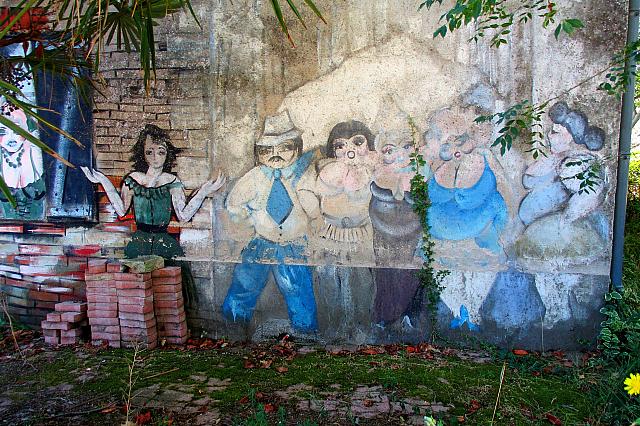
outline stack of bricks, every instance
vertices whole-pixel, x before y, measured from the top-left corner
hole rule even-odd
[[[41,323],[42,330],[44,335],[45,343],[53,345],[71,345],[80,343],[80,340],[83,335],[83,330],[87,323],[87,304],[78,302],[64,302],[55,304],[55,311],[51,313],[47,314],[46,320]]]
[[[182,289],[181,267],[165,267],[152,272],[153,284],[153,292],[155,300],[155,311],[159,335],[160,339],[172,344],[183,344],[187,342],[188,334]]]
[[[106,341],[110,347],[130,347],[136,345],[152,349],[157,346],[159,339],[169,344],[185,344],[188,334],[182,289],[181,269],[177,267],[163,267],[147,272],[125,272],[126,266],[118,262],[108,262],[104,260],[94,260],[89,263],[86,275],[89,324],[91,328],[92,344],[99,345]]]
[[[97,245],[64,245],[17,243],[8,241],[14,237],[10,234],[4,233],[5,229],[0,225],[0,291],[6,295],[9,314],[20,323],[38,328],[48,313],[54,312],[54,308],[57,303],[67,301],[86,301],[84,279],[89,259],[102,256],[102,248]],[[54,230],[34,228],[28,231],[41,239],[58,237],[52,237]]]
[[[152,289],[153,283],[151,273],[130,273],[121,272],[114,274],[117,288],[120,327],[122,346],[131,347],[137,344],[150,349],[157,346],[158,336],[154,311],[154,294]]]
[[[113,273],[107,271],[107,260],[101,259],[97,259],[89,262],[88,268],[85,276],[88,307],[88,316],[91,332],[92,344],[98,345],[105,341],[112,347],[121,347],[121,341],[120,326],[118,316],[118,300],[116,284],[113,278]]]

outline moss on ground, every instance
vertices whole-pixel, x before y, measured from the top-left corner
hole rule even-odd
[[[299,395],[308,399],[320,398],[320,392],[331,390],[347,398],[357,386],[381,386],[392,399],[414,398],[428,402],[436,402],[453,407],[446,416],[455,424],[457,416],[466,415],[476,400],[479,407],[475,413],[469,415],[467,423],[487,424],[491,418],[499,386],[502,364],[494,362],[479,364],[453,357],[440,356],[435,359],[425,359],[402,352],[397,355],[353,355],[337,356],[321,351],[297,356],[290,361],[275,359],[270,369],[244,368],[244,358],[250,352],[237,348],[232,351],[185,351],[163,350],[143,352],[144,366],[136,369],[137,380],[134,389],[141,389],[158,383],[162,385],[175,384],[192,385],[195,392],[205,392],[204,384],[193,379],[193,375],[232,381],[226,389],[212,392],[209,396],[216,401],[215,407],[223,413],[240,418],[256,408],[240,401],[245,397],[259,392],[268,396],[298,384],[306,384],[314,389],[300,391]],[[552,413],[568,425],[586,424],[584,419],[597,417],[601,409],[590,400],[589,389],[596,380],[595,373],[577,368],[557,368],[555,373],[531,371],[530,366],[538,364],[524,357],[520,369],[517,364],[506,369],[497,418],[506,424],[539,424],[527,417],[528,412],[542,420],[546,413]],[[70,349],[56,352],[54,357],[41,353],[36,360],[38,371],[23,371],[19,378],[33,390],[45,388],[62,383],[74,383],[75,377],[84,372],[93,371],[96,377],[76,387],[75,392],[81,394],[102,395],[105,401],[121,401],[132,350],[107,350],[81,357]],[[292,402],[279,400],[275,402],[291,413],[296,405]],[[0,376],[0,384],[15,383],[16,378],[10,374]],[[274,369],[278,366],[287,367],[287,371],[281,374]],[[317,420],[323,413],[304,413]],[[304,419],[293,414],[299,424]]]

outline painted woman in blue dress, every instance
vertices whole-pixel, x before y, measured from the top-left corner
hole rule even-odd
[[[475,115],[473,111],[465,109],[443,109],[435,113],[430,120],[430,125],[424,137],[428,151],[437,153],[431,160],[431,175],[428,181],[431,205],[428,220],[431,234],[435,239],[457,241],[473,239],[478,247],[489,250],[494,253],[503,253],[499,238],[507,223],[508,213],[506,204],[498,189],[496,177],[489,164],[488,154],[479,152],[479,146],[490,137],[491,128],[473,122]]]

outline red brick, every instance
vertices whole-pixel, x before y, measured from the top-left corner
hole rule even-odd
[[[121,332],[121,340],[126,341],[134,341],[138,340],[143,341],[149,341],[158,339],[158,335],[156,330],[134,329],[129,329],[126,334]]]
[[[153,280],[149,280],[145,281],[116,281],[116,287],[118,290],[139,289],[145,290],[152,288],[153,284]]]
[[[101,310],[89,310],[87,314],[89,319],[100,318],[117,318],[118,316],[118,311],[111,310],[107,311]]]
[[[87,302],[92,303],[118,303],[118,296],[116,295],[100,294],[96,294],[90,293],[92,294],[87,294]]]
[[[42,329],[43,335],[46,337],[56,337],[56,338],[60,336],[61,330],[49,329]]]
[[[85,281],[112,281],[114,278],[114,274],[105,272],[103,273],[96,273],[98,274],[86,273],[85,276]]]
[[[61,312],[85,312],[87,309],[87,303],[69,302],[62,302],[55,305],[56,311]]]
[[[79,343],[79,337],[61,337],[60,340],[60,345],[75,345]]]
[[[175,335],[179,335],[188,329],[186,321],[175,323],[166,323],[168,322],[159,323],[158,326],[159,331],[169,334],[176,333]]]
[[[153,289],[154,293],[180,293],[182,292],[182,288],[181,284],[175,285],[156,285],[154,281],[154,284]]]
[[[120,311],[118,317],[122,320],[144,321],[148,321],[154,319],[155,317],[154,313],[153,312],[142,314],[136,313],[124,312]]]
[[[179,293],[154,293],[154,299],[156,302],[159,301],[182,301],[183,297],[182,292],[177,292]]]
[[[117,281],[146,281],[151,280],[151,273],[115,273],[113,278]]]
[[[91,325],[91,330],[92,334],[97,332],[100,333],[104,333],[121,334],[120,327],[119,325]]]
[[[156,308],[155,310],[156,316],[160,316],[164,317],[168,316],[179,317],[184,314],[184,310],[179,308],[178,309],[174,308]],[[170,322],[174,322],[176,321],[172,321]]]
[[[105,259],[92,259],[88,261],[87,274],[101,274],[107,272],[107,260]]]
[[[119,273],[124,272],[125,266],[122,264],[118,262],[110,262],[108,263],[107,264],[107,272],[115,273]]]
[[[119,333],[94,332],[92,330],[91,336],[92,340],[107,340],[111,342],[112,341],[119,341],[121,337]]]
[[[60,334],[61,338],[76,338],[81,336],[82,334],[82,330],[78,328],[73,328],[75,329],[65,330],[61,331]]]
[[[121,290],[118,290],[117,293],[120,298],[125,297],[150,297],[154,294],[153,293],[152,289],[125,289]]]
[[[7,303],[11,306],[16,306],[29,308],[30,307],[34,307],[35,305],[35,301],[25,299],[25,298],[14,297],[12,296],[8,296],[6,297]]]
[[[73,293],[73,289],[72,288],[64,287],[48,287],[42,286],[40,289],[41,291],[53,294],[57,294],[59,296],[67,294],[71,294]]]
[[[88,312],[97,311],[117,311],[118,309],[118,304],[116,303],[98,303],[90,302],[92,303],[88,303]]]
[[[38,308],[53,311],[55,308],[55,304],[58,302],[36,301],[35,303],[35,307]]]
[[[119,305],[119,311],[121,312],[136,313],[141,314],[154,313],[154,308],[153,303],[149,302],[151,303],[147,303],[140,305]]]
[[[177,285],[181,285],[182,281],[181,276],[176,276],[174,277],[158,277],[153,279],[153,282],[154,286],[159,285],[157,286],[167,285],[172,286]]]
[[[46,317],[46,320],[49,322],[60,322],[61,320],[61,314],[59,313],[55,313],[48,313]]]
[[[98,325],[119,325],[119,319],[117,318],[108,318],[100,317],[98,318],[89,318],[89,323],[91,326]]]
[[[93,288],[87,287],[86,291],[87,295],[117,295],[117,291],[115,287],[107,287]]]
[[[171,332],[166,331],[158,330],[158,335],[161,337],[183,337],[188,335],[188,330],[186,327],[182,330]]]
[[[153,304],[154,300],[153,296],[148,296],[150,297],[120,297],[118,301],[119,305],[142,305],[148,303],[149,303]]]
[[[181,276],[181,268],[179,267],[173,266],[175,267],[166,267],[162,268],[152,271],[152,277],[154,278],[167,277],[174,277]]]
[[[60,343],[60,339],[57,337],[44,336],[45,343],[49,345],[59,345]]]
[[[138,320],[120,319],[120,323],[121,327],[126,328],[124,327],[135,328],[147,328],[156,327],[156,322],[154,317],[153,319],[147,320]]]
[[[68,330],[71,328],[71,324],[70,324],[66,322],[56,322],[44,321],[40,324],[43,329],[54,330]]]
[[[155,325],[145,328],[133,327],[120,327],[120,331],[121,335],[134,336],[138,335],[142,336],[157,335],[157,329]]]
[[[66,322],[75,323],[79,322],[87,318],[86,313],[85,313],[66,312],[61,314],[61,320]]]
[[[174,312],[173,313],[165,314],[156,312],[156,319],[158,324],[169,323],[180,323],[186,321],[186,315],[184,311],[178,314]]]
[[[60,246],[53,245],[31,244],[19,244],[19,254],[24,255],[63,255],[64,253],[63,248]]]
[[[41,291],[31,290],[29,292],[29,297],[34,300],[52,302],[59,302],[59,298],[58,294]]]
[[[61,294],[59,298],[61,302],[70,301],[76,302],[80,302],[85,299],[84,298],[77,294]]]
[[[15,286],[13,287],[30,288],[34,287],[36,286],[32,283],[27,281],[14,279],[12,278],[6,278],[5,281],[6,285]]]
[[[101,252],[101,245],[85,245],[83,246],[70,246],[64,247],[65,254],[69,256],[77,256],[94,257],[98,257]]]
[[[176,310],[177,311],[184,308],[184,302],[181,298],[180,300],[170,301],[172,300],[158,300],[154,302],[155,308],[158,309],[171,308]]]
[[[92,342],[90,343],[95,346],[102,346],[104,342],[110,347],[115,348],[119,348],[121,347],[121,343],[119,339],[115,340],[107,340],[109,339],[97,340],[98,339],[90,341]]]

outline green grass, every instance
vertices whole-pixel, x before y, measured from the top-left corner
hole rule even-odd
[[[241,419],[256,411],[256,406],[240,403],[241,398],[260,392],[269,400],[291,412],[296,405],[290,401],[282,401],[272,396],[274,392],[301,383],[312,386],[312,390],[299,392],[306,399],[321,398],[320,392],[331,390],[330,385],[341,385],[336,391],[345,398],[359,385],[382,386],[389,396],[398,400],[411,397],[430,402],[439,402],[453,407],[446,417],[455,423],[455,418],[468,412],[472,400],[477,400],[482,407],[467,420],[473,424],[487,424],[491,418],[499,385],[502,363],[476,364],[453,357],[442,357],[431,361],[401,352],[397,355],[357,355],[337,356],[321,351],[299,356],[290,361],[276,359],[271,369],[244,369],[243,351],[223,352],[215,351],[197,352],[164,350],[145,353],[145,367],[136,371],[138,379],[134,388],[139,389],[155,384],[192,384],[196,390],[204,391],[204,387],[189,376],[198,375],[232,380],[230,386],[208,396],[217,401],[216,406],[222,412]],[[596,381],[596,374],[576,369],[560,369],[558,374],[542,374],[536,378],[528,368],[507,368],[497,417],[506,424],[539,424],[526,418],[521,408],[525,407],[541,419],[549,411],[569,425],[584,424],[584,419],[598,416],[603,408],[594,406],[588,391],[592,386],[589,381]],[[48,387],[56,384],[73,382],[71,371],[79,372],[88,368],[97,369],[97,378],[77,387],[76,392],[83,394],[101,394],[108,400],[120,400],[127,375],[127,366],[133,352],[129,350],[108,350],[80,359],[70,350],[61,350],[53,362],[39,362],[38,371],[21,376],[34,389]],[[0,385],[10,383],[16,378],[4,376],[0,380]],[[279,365],[288,367],[287,373],[278,373],[274,368]],[[159,373],[166,373],[150,378],[145,378]],[[308,413],[317,417],[322,413]],[[276,412],[269,417],[275,420]],[[528,367],[532,362],[523,361]]]

